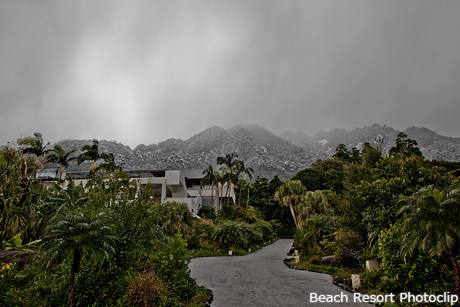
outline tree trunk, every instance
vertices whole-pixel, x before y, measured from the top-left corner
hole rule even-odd
[[[229,189],[230,185],[230,174],[229,177],[227,184],[226,197],[226,203],[228,207],[229,204],[229,197],[230,193]]]
[[[77,249],[75,249],[73,253],[73,262],[71,272],[71,276],[69,284],[68,292],[68,296],[66,305],[67,307],[71,307],[74,295],[75,276],[80,264],[81,256],[82,258],[81,252]]]
[[[217,208],[214,206],[213,193],[213,183],[211,180],[211,206],[214,207],[214,210]]]
[[[291,213],[293,217],[296,228],[298,233],[300,233],[300,231],[297,223],[295,214],[292,204],[288,205],[290,206]]]
[[[219,182],[217,185],[216,191],[217,205],[218,211],[222,210],[221,209],[220,199],[221,189],[219,191],[219,185],[218,187]]]
[[[452,250],[450,253],[450,257],[452,264],[455,276],[455,289],[457,297],[459,297],[460,299],[460,276],[458,264],[456,258],[456,256]]]
[[[238,206],[241,206],[241,198],[242,188],[241,190],[239,186],[238,189],[239,192],[238,197]]]
[[[247,209],[249,201],[249,198],[250,192],[248,187],[248,194],[246,208]]]

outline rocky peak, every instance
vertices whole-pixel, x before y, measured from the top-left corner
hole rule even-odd
[[[100,140],[100,151],[113,153],[117,163],[122,164],[125,170],[144,169],[169,169],[202,168],[212,165],[217,168],[216,161],[218,157],[233,152],[237,153],[241,159],[245,160],[245,165],[252,167],[255,171],[255,176],[259,175],[270,178],[277,174],[282,179],[290,178],[299,171],[309,166],[318,159],[331,158],[339,144],[346,144],[349,148],[354,147],[360,148],[366,141],[373,144],[376,138],[384,139],[386,148],[394,146],[398,131],[390,127],[375,124],[349,131],[342,129],[335,129],[328,132],[322,131],[313,136],[309,136],[303,132],[286,132],[279,136],[264,128],[256,125],[239,125],[226,129],[216,126],[211,127],[199,133],[187,140],[171,139],[155,144],[137,146],[133,151],[130,147],[114,141]],[[460,161],[460,138],[454,138],[442,136],[427,128],[408,127],[404,132],[412,139],[416,140],[425,157],[431,160]],[[79,149],[86,144],[91,144],[92,140],[65,140],[58,143],[66,150]],[[85,165],[77,166],[73,164],[72,169],[88,169]]]

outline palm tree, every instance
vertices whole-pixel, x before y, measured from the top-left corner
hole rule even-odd
[[[220,198],[222,197],[222,193],[221,191],[225,182],[224,176],[221,172],[217,171],[215,173],[216,177],[216,181],[217,187],[216,191],[217,203],[217,209],[220,210],[221,208]]]
[[[0,149],[0,237],[8,239],[22,231],[24,239],[28,240],[36,234],[34,234],[40,218],[37,202],[31,201],[32,190],[31,188],[34,181],[34,177],[38,169],[40,169],[41,165],[37,158],[22,154],[22,151],[10,146],[6,146]]]
[[[280,205],[290,207],[291,213],[292,214],[297,231],[300,233],[300,229],[297,221],[294,206],[298,206],[302,202],[306,189],[303,185],[299,180],[285,180],[281,186],[279,186],[275,193],[274,198]]]
[[[247,181],[243,174],[248,174],[249,179],[252,179],[252,173],[255,171],[250,167],[245,167],[244,162],[245,161],[239,160],[235,163],[237,181],[236,185],[240,191],[239,196],[238,204],[240,204],[241,194],[243,187],[243,185],[247,184]]]
[[[177,233],[181,233],[186,234],[193,228],[194,224],[193,216],[191,212],[188,208],[186,204],[173,202],[169,203],[159,204],[156,209],[157,209],[156,215],[157,217],[157,225],[161,227],[166,235],[173,235]]]
[[[116,164],[114,155],[111,153],[105,154],[107,153],[102,153],[101,155],[100,153],[100,158],[104,160],[104,163],[97,168],[98,169],[103,169],[108,173],[113,173],[117,171],[122,169],[120,165]]]
[[[313,216],[306,220],[304,225],[305,227],[305,235],[309,236],[312,245],[315,252],[319,254],[321,251],[321,242],[325,235],[332,233],[334,230],[334,228],[331,221],[331,217],[323,214],[318,214]]]
[[[47,155],[46,160],[48,162],[53,163],[57,163],[62,167],[58,168],[57,167],[56,175],[60,172],[60,175],[58,181],[59,183],[62,179],[62,174],[66,169],[69,165],[70,162],[75,160],[78,158],[76,157],[71,157],[71,156],[76,150],[67,151],[63,149],[60,145],[55,145],[53,150],[52,150],[50,154]]]
[[[418,250],[426,253],[431,256],[436,256],[440,257],[446,255],[450,258],[455,276],[455,283],[456,293],[460,298],[460,277],[458,264],[456,258],[457,258],[460,245],[460,221],[458,217],[460,213],[460,187],[456,184],[444,189],[438,189],[432,186],[425,187],[410,196],[402,196],[398,202],[402,205],[397,214],[403,214],[403,221],[405,228],[405,234],[402,241],[401,252],[404,256],[411,255]]]
[[[298,211],[299,223],[299,227],[302,228],[306,225],[307,221],[314,216],[319,215],[324,215],[329,216],[333,215],[333,210],[330,203],[333,197],[334,197],[332,192],[327,190],[318,190],[314,191],[308,191],[306,192],[304,200],[299,207]]]
[[[85,161],[94,161],[93,165],[90,168],[90,172],[93,173],[96,169],[97,163],[96,165],[97,161],[98,160],[102,158],[100,153],[99,152],[99,142],[97,139],[93,139],[93,144],[91,145],[85,145],[80,149],[84,152],[78,156],[77,160],[79,165]]]
[[[72,306],[74,294],[75,277],[83,257],[90,256],[94,262],[101,262],[109,259],[111,255],[115,252],[113,245],[115,240],[111,226],[108,224],[105,212],[94,212],[90,210],[77,208],[79,209],[67,210],[62,212],[53,217],[47,225],[45,238],[50,242],[49,249],[51,259],[61,260],[71,252],[72,254],[72,264],[70,280],[68,288],[68,294],[66,306]]]
[[[242,176],[238,182],[238,186],[240,190],[238,203],[241,205],[241,195],[243,192],[243,190],[247,190],[248,191],[248,195],[246,205],[245,207],[247,212],[247,209],[249,201],[249,193],[251,186],[249,182],[243,177]]]
[[[33,176],[36,176],[37,170],[44,168],[45,161],[43,157],[47,155],[51,151],[48,149],[46,149],[50,143],[44,144],[43,138],[41,133],[35,132],[33,137],[28,137],[16,140],[19,146],[20,146],[20,150],[22,154],[29,155],[35,155],[37,164],[41,166],[34,171]]]
[[[239,162],[238,158],[238,154],[234,153],[229,153],[222,157],[218,157],[217,159],[217,163],[218,165],[222,165],[221,170],[224,177],[225,175],[225,181],[227,184],[226,196],[227,198],[227,204],[229,204],[229,198],[230,186],[233,186],[234,178],[232,177],[235,177],[236,166]]]
[[[207,169],[201,173],[204,175],[205,175],[201,180],[201,184],[210,184],[211,186],[211,207],[213,204],[213,196],[214,184],[216,183],[218,174],[217,176],[216,172],[213,169],[212,165],[209,165]]]
[[[50,150],[46,149],[50,144],[50,142],[48,142],[45,146],[44,143],[43,138],[41,133],[37,132],[35,132],[33,137],[28,137],[21,139],[20,139],[16,142],[22,147],[21,149],[22,153],[27,154],[32,154],[39,158],[46,155]]]

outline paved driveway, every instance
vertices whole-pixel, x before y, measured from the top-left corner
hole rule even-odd
[[[282,262],[293,243],[292,239],[279,239],[278,241],[251,254],[244,256],[220,257],[208,257],[192,259],[189,265],[192,275],[199,285],[203,285],[213,291],[214,295],[212,307],[243,306],[364,306],[372,306],[366,303],[355,303],[353,295],[332,284],[330,275],[290,269]],[[319,295],[329,295],[328,299],[334,299],[339,302],[313,302],[315,294],[319,300]]]

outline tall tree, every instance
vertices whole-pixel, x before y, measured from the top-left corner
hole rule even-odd
[[[28,137],[21,139],[20,138],[17,142],[21,149],[22,153],[27,154],[32,154],[39,158],[43,157],[51,150],[47,149],[46,149],[50,144],[51,143],[44,144],[43,138],[41,133],[37,132],[35,132],[33,137]]]
[[[30,240],[34,233],[40,217],[38,210],[37,201],[34,201],[37,192],[41,189],[42,185],[35,185],[36,181],[35,174],[42,166],[36,157],[22,154],[22,151],[8,145],[4,147],[0,148],[0,236],[7,239],[12,237],[18,233],[22,232],[26,240]]]
[[[281,186],[276,190],[274,198],[280,205],[285,206],[290,208],[294,221],[298,233],[300,233],[300,229],[296,218],[296,214],[294,208],[300,204],[304,197],[306,189],[299,180],[285,180]]]
[[[28,137],[16,140],[22,154],[29,155],[36,155],[36,160],[40,166],[39,168],[36,168],[33,174],[35,177],[39,170],[44,168],[45,160],[45,156],[51,151],[47,147],[49,146],[50,142],[44,144],[43,138],[41,133],[35,132],[33,137]]]
[[[440,190],[432,186],[422,188],[411,196],[404,196],[400,198],[399,203],[403,205],[399,210],[398,214],[403,214],[403,221],[405,228],[405,233],[401,249],[403,255],[411,255],[417,250],[427,253],[430,256],[449,256],[455,276],[455,287],[457,296],[460,297],[460,276],[457,258],[459,253],[460,241],[460,221],[458,217],[460,213],[460,189],[458,183],[445,189]]]
[[[389,154],[391,157],[408,158],[406,157],[416,156],[423,157],[421,150],[417,147],[418,143],[414,140],[407,138],[406,134],[402,132],[400,132],[397,137],[396,141],[396,145],[389,150]]]
[[[239,160],[238,159],[238,154],[234,153],[229,153],[222,157],[218,157],[217,160],[217,164],[222,166],[221,167],[221,171],[224,177],[227,187],[226,192],[227,204],[229,204],[230,187],[234,186],[233,185],[236,170],[236,166]]]
[[[113,230],[108,221],[105,212],[94,212],[91,210],[78,208],[73,210],[66,210],[59,213],[50,220],[46,230],[45,238],[50,242],[49,246],[50,256],[54,259],[62,261],[70,253],[72,253],[72,265],[66,306],[72,306],[74,294],[75,277],[83,257],[90,256],[93,261],[97,262],[101,262],[109,259],[111,255],[115,252],[114,245],[115,238],[112,234]]]
[[[81,149],[84,152],[78,156],[77,160],[79,165],[84,162],[87,161],[93,161],[93,165],[90,168],[90,172],[93,173],[96,169],[97,165],[97,161],[102,158],[100,153],[99,150],[99,142],[97,139],[93,139],[93,144],[91,145],[88,144],[83,146]]]
[[[239,197],[238,204],[240,204],[241,195],[243,186],[247,184],[247,180],[244,176],[245,173],[249,178],[250,179],[252,179],[252,173],[255,171],[250,167],[245,167],[244,163],[245,162],[241,160],[237,160],[235,164],[237,182],[237,186],[239,190]],[[248,188],[248,192],[249,194],[249,190]]]
[[[211,186],[211,206],[213,206],[214,200],[213,196],[214,188],[214,184],[216,184],[217,180],[217,176],[218,176],[211,165],[207,166],[209,167],[201,174],[205,175],[201,180],[201,184],[205,184],[203,185],[210,184]]]
[[[344,161],[348,161],[350,159],[351,153],[347,148],[348,147],[344,144],[339,144],[336,149],[336,153],[332,156],[339,159],[340,159]]]
[[[370,145],[369,143],[365,143],[362,152],[362,163],[365,167],[370,169],[375,167],[376,163],[378,163],[382,157],[382,152]]]
[[[53,150],[47,155],[46,160],[48,162],[53,163],[57,163],[61,166],[56,169],[56,176],[59,172],[59,177],[58,181],[60,182],[62,179],[62,173],[65,172],[66,168],[68,167],[70,162],[75,160],[78,158],[76,157],[71,157],[71,156],[76,150],[67,151],[63,149],[60,145],[55,145]]]
[[[325,190],[317,190],[315,191],[306,191],[305,197],[303,201],[299,206],[298,213],[299,222],[299,227],[303,228],[307,224],[308,220],[315,216],[324,215],[329,217],[333,215],[334,211],[331,205],[331,202],[335,196],[331,191]]]

